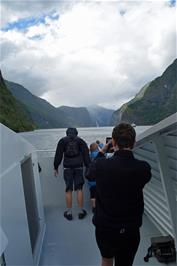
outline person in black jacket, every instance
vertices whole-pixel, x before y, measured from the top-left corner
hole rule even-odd
[[[113,266],[113,260],[115,260],[115,266],[132,266],[140,241],[140,234],[139,229],[142,224],[142,217],[144,208],[143,191],[145,184],[149,182],[151,178],[151,170],[150,166],[147,162],[136,159],[133,154],[132,151],[135,141],[136,134],[134,128],[129,124],[125,123],[121,123],[113,129],[112,136],[112,143],[115,151],[113,157],[106,159],[105,157],[96,159],[97,160],[90,164],[87,174],[87,179],[92,180],[92,176],[96,178],[96,209],[93,218],[93,222],[95,226],[95,234],[98,247],[102,256],[102,266]]]
[[[64,213],[64,217],[69,220],[73,220],[72,211],[72,196],[73,186],[75,191],[77,191],[77,200],[80,211],[78,215],[78,219],[82,219],[87,215],[86,210],[83,209],[83,193],[82,189],[84,184],[83,169],[83,165],[88,166],[90,162],[89,151],[86,142],[82,139],[77,136],[78,132],[76,128],[69,128],[65,131],[67,136],[60,139],[58,143],[55,155],[54,162],[54,175],[57,176],[58,174],[58,168],[61,162],[64,154],[63,167],[64,165],[64,178],[66,186],[66,201],[67,209]]]

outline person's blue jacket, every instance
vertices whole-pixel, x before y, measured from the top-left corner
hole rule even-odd
[[[91,161],[97,160],[96,159],[98,155],[99,151],[100,150],[95,150],[97,151],[91,151],[90,153],[90,157]],[[88,180],[88,182],[89,188],[90,188],[94,186],[96,186],[96,180],[93,176],[92,180]]]

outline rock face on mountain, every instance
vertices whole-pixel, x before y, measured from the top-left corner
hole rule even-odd
[[[25,131],[30,131],[34,129],[35,125],[32,120],[29,113],[28,112],[24,106],[14,98],[12,94],[7,88],[1,73],[1,70],[0,72],[0,122],[16,132]]]
[[[89,127],[94,126],[94,124],[91,119],[88,110],[84,107],[74,107],[62,106],[57,108],[59,112],[63,112],[63,113],[67,118],[68,123],[68,127]]]
[[[177,112],[177,58],[165,71],[161,76],[152,81],[145,85],[135,97],[134,99],[125,104],[119,109],[113,113],[111,123],[116,124],[121,121],[125,121],[130,123],[134,123],[138,125],[149,125],[154,124],[176,112]]]
[[[110,122],[112,115],[114,111],[114,110],[109,109],[101,107],[102,106],[94,105],[90,105],[92,106],[88,106],[87,109],[89,112],[91,118],[94,124],[94,126],[110,126]]]

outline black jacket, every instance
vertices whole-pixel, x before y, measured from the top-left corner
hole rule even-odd
[[[64,154],[63,166],[66,168],[73,168],[82,167],[83,165],[84,164],[87,168],[89,164],[90,163],[89,152],[86,142],[82,139],[76,136],[74,139],[77,141],[79,148],[79,152],[78,156],[71,158],[65,156],[65,149],[67,145],[70,140],[70,137],[68,136],[61,138],[60,141],[58,143],[55,155],[54,162],[54,169],[57,170],[62,160]]]
[[[146,183],[150,181],[151,175],[151,168],[147,162],[135,159],[132,152],[128,150],[120,150],[116,151],[112,157],[108,159],[104,158],[98,158],[97,160],[90,164],[89,169],[87,173],[87,179],[92,180],[93,175],[96,179],[96,212],[93,218],[93,223],[97,226],[101,227],[116,228],[124,227],[133,228],[139,228],[142,224],[142,218],[144,207],[143,193],[143,189]]]

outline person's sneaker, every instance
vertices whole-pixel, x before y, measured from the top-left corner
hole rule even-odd
[[[82,212],[79,213],[78,216],[79,219],[83,219],[87,214],[87,213],[83,208]]]
[[[64,217],[68,220],[72,220],[73,218],[72,214],[67,212],[66,210],[64,213]]]

